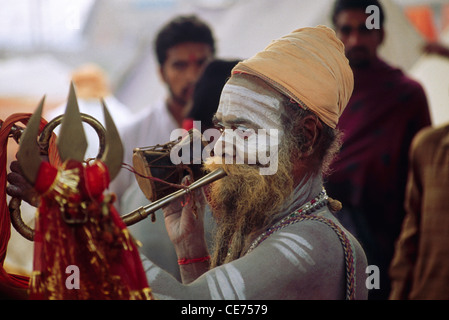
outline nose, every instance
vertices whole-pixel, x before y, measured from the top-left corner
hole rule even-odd
[[[232,164],[234,161],[236,151],[235,147],[235,143],[232,134],[226,134],[226,128],[219,138],[216,142],[213,151],[214,149],[214,156],[220,157],[225,160],[226,165],[227,164]]]
[[[186,76],[189,82],[191,83],[195,83],[198,79],[200,75],[200,73],[197,66],[193,65],[190,65],[186,73]]]
[[[203,70],[204,70],[204,66],[200,64],[196,61],[191,61],[189,64],[189,66],[186,72],[186,77],[190,83],[196,83],[202,74]]]
[[[352,30],[347,39],[347,43],[349,47],[359,46],[362,42],[362,37],[360,31],[356,28]]]

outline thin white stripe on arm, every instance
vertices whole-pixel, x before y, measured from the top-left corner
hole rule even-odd
[[[313,251],[313,248],[307,240],[295,234],[282,232],[274,240],[273,246],[278,249],[281,254],[291,263],[295,266],[297,266],[301,271],[305,272],[307,270],[302,262],[305,262],[309,265],[315,265],[315,262],[303,247]]]
[[[208,274],[207,274],[206,278],[209,290],[210,290],[211,298],[215,300],[234,300],[238,299],[243,300],[245,299],[245,284],[242,276],[239,270],[231,264],[227,264],[222,267],[217,268]]]

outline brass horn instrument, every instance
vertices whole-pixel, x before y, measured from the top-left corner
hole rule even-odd
[[[127,226],[132,225],[144,219],[156,211],[165,206],[171,202],[197,189],[207,185],[226,176],[226,172],[220,168],[210,173],[195,181],[190,185],[185,187],[147,205],[139,208],[123,216],[122,215],[122,219]]]
[[[202,167],[203,163],[201,159],[204,151],[210,154],[213,146],[205,144],[202,134],[196,129],[192,129],[181,138],[159,145],[134,149],[133,156],[133,164],[135,171],[135,177],[142,192],[151,203],[145,206],[139,208],[123,216],[122,219],[127,226],[132,225],[144,219],[172,201],[186,195],[196,189],[200,188],[226,176],[224,169],[218,169],[206,175]],[[179,163],[175,164],[170,156],[174,155],[184,154],[184,159]],[[182,179],[188,175],[193,183],[188,186],[181,186]],[[189,152],[182,152],[185,148]]]

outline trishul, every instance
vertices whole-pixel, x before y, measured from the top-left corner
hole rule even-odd
[[[61,161],[72,160],[82,162],[87,148],[87,143],[82,124],[83,119],[80,113],[74,87],[71,83],[66,111],[61,124],[60,133],[57,140],[57,147]],[[36,111],[31,117],[25,130],[20,140],[20,145],[17,157],[22,169],[24,176],[28,179],[31,184],[35,185],[38,171],[43,160],[42,160],[36,138],[39,133],[39,129],[45,97],[41,101]],[[102,101],[106,129],[105,134],[105,149],[100,159],[107,167],[109,171],[110,181],[112,181],[119,171],[123,160],[123,146],[117,129],[103,100]]]
[[[85,163],[84,158],[87,144],[73,84],[70,89],[66,111],[62,119],[60,134],[56,141],[56,146],[60,158],[57,165],[43,160],[36,139],[40,126],[43,104],[43,99],[37,110],[30,119],[20,141],[19,151],[17,156],[24,175],[39,193],[40,201],[35,225],[33,270],[29,285],[30,299],[152,299],[151,291],[148,285],[136,245],[125,225],[113,205],[114,197],[104,192],[121,167],[123,155],[123,148],[118,132],[104,103],[103,107],[106,128],[104,154],[92,162]],[[73,290],[68,290],[66,279],[61,275],[68,266],[76,266],[82,276],[82,285]]]
[[[112,181],[119,171],[123,160],[123,147],[117,130],[104,102],[102,101],[106,130],[99,121],[88,115],[80,113],[74,87],[71,83],[66,110],[65,114],[58,117],[49,122],[44,128],[39,137],[39,145],[37,141],[45,97],[40,102],[39,106],[28,122],[27,127],[20,136],[19,150],[17,155],[23,174],[28,181],[34,186],[38,185],[37,177],[40,169],[44,161],[41,157],[41,151],[45,153],[49,151],[50,139],[54,128],[61,123],[61,131],[56,143],[60,162],[71,160],[82,162],[87,146],[86,138],[83,130],[82,121],[86,122],[93,127],[99,136],[100,146],[97,158],[104,164],[108,171],[108,181]],[[10,202],[9,207],[11,214],[11,221],[14,227],[22,236],[31,241],[33,241],[35,231],[27,226],[21,218],[20,207],[21,198],[13,198]]]

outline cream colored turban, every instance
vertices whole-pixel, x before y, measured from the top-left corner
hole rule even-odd
[[[295,101],[304,108],[308,108],[312,111],[325,123],[334,129],[353,91],[353,74],[344,53],[344,47],[342,43],[336,36],[333,30],[324,26],[318,26],[314,28],[305,28],[299,29],[279,39],[274,41],[263,50],[251,58],[241,62],[233,69],[233,73],[246,73],[259,77],[272,85],[278,90]]]

